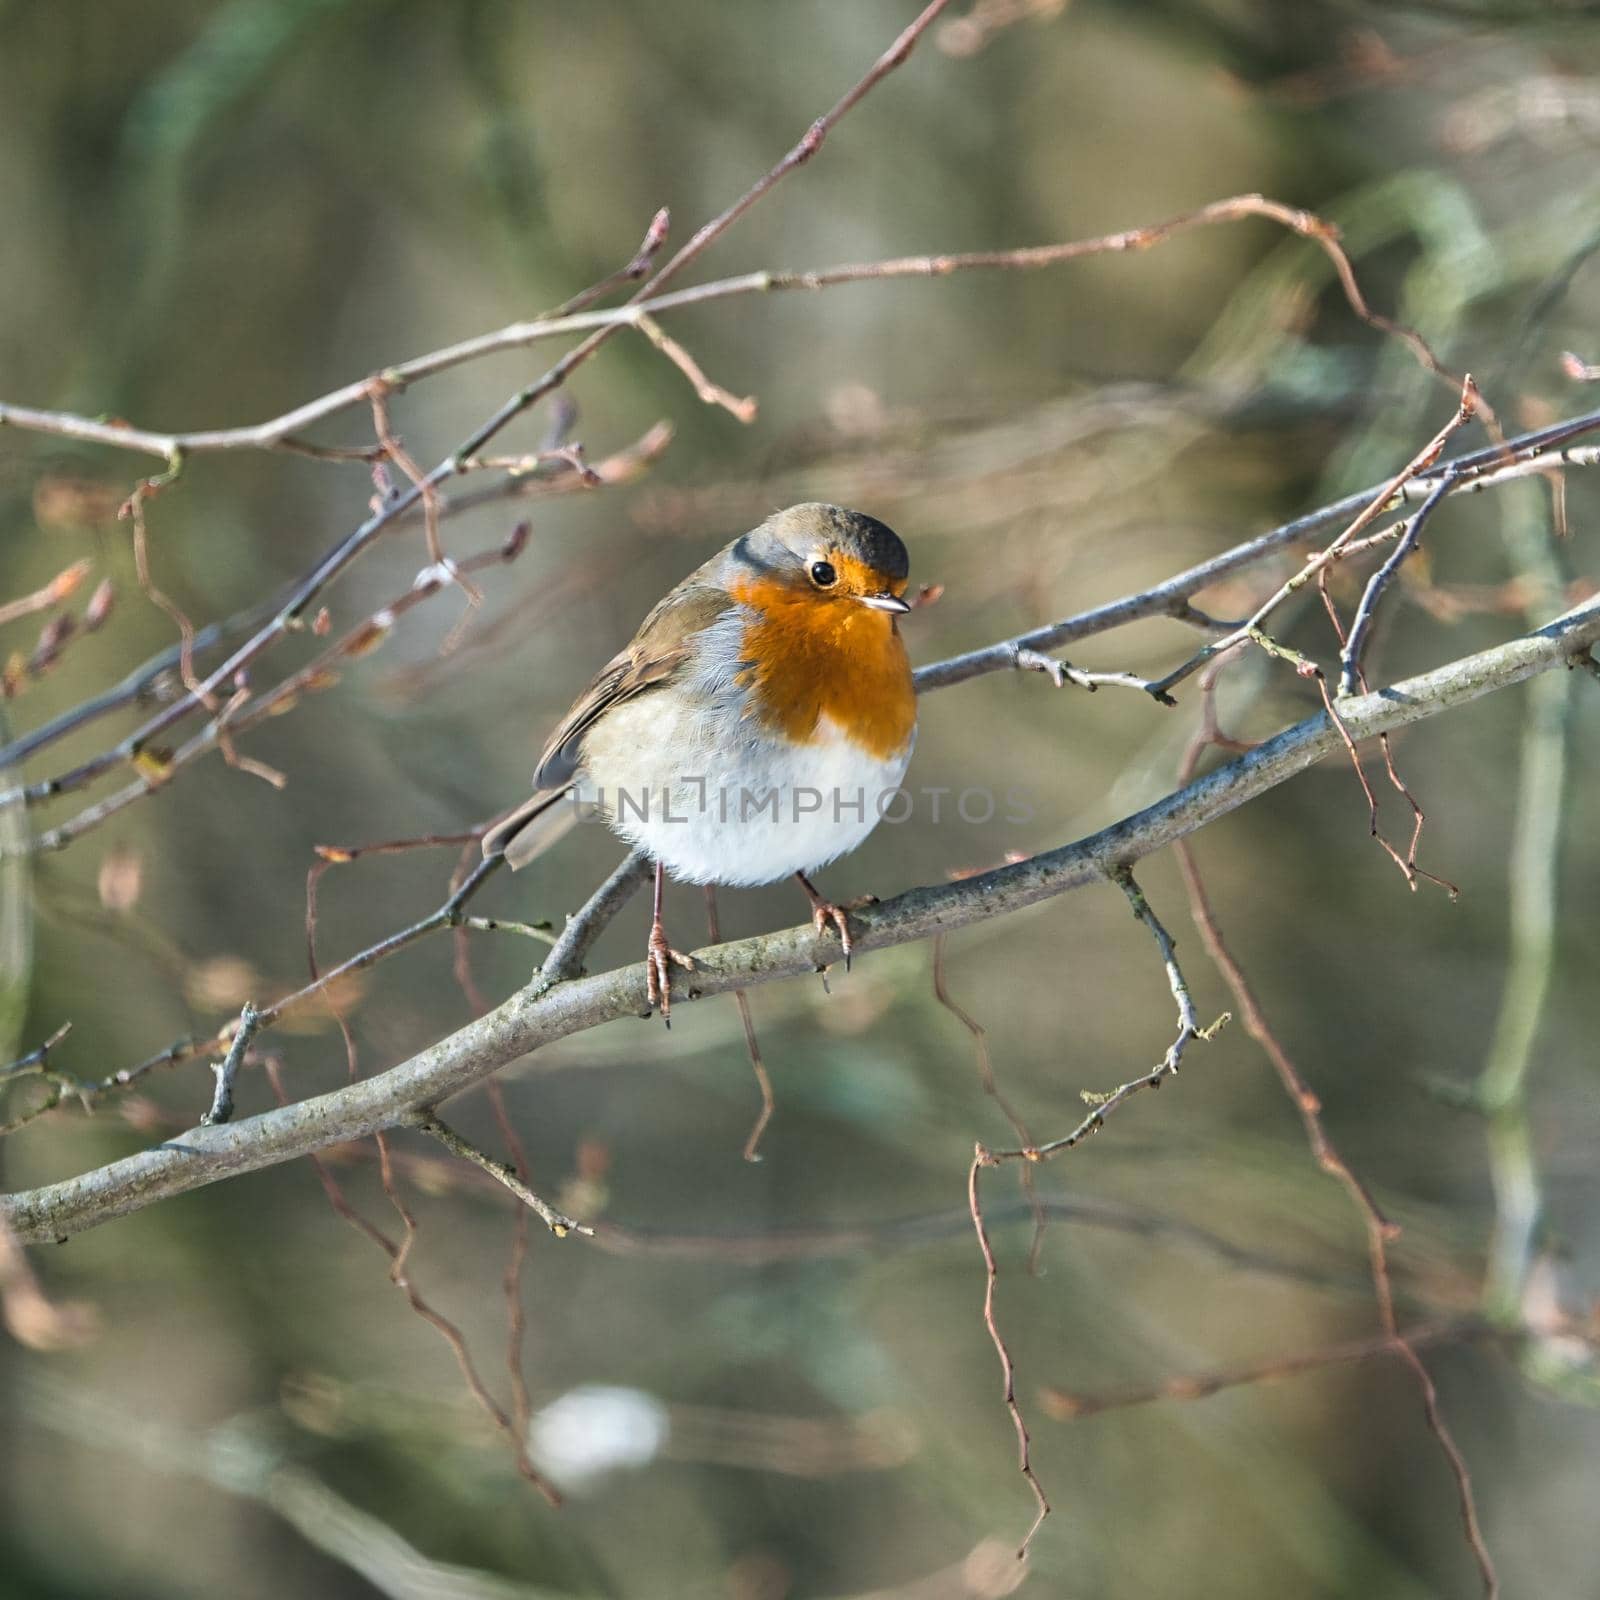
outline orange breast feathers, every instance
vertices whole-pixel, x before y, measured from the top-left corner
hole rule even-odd
[[[733,597],[759,614],[745,629],[740,656],[750,664],[740,675],[740,684],[752,690],[755,713],[766,726],[797,743],[813,743],[823,737],[822,718],[830,719],[857,747],[881,760],[902,752],[916,725],[916,699],[909,660],[891,616],[864,606],[847,595],[827,595],[774,578],[758,577],[729,587]]]

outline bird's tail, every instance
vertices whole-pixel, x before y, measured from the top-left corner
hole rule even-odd
[[[482,849],[486,857],[502,850],[512,870],[520,869],[556,843],[579,819],[578,807],[571,800],[572,784],[560,788],[540,791],[494,823],[482,838]]]

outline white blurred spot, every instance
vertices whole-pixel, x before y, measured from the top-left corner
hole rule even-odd
[[[529,1428],[529,1451],[538,1467],[562,1488],[580,1492],[614,1470],[644,1466],[661,1453],[671,1428],[666,1405],[642,1390],[619,1386],[585,1385],[563,1395],[534,1415]]]

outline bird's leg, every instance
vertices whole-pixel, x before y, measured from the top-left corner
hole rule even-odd
[[[841,944],[847,972],[851,969],[853,942],[846,909],[876,903],[876,896],[865,896],[851,903],[849,908],[825,900],[803,872],[797,872],[795,876],[810,902],[812,909],[812,919],[818,935],[825,933],[830,925],[837,931]]]
[[[666,1026],[670,1028],[670,997],[671,965],[676,964],[686,970],[693,970],[694,964],[691,958],[672,948],[667,940],[662,919],[664,884],[664,864],[657,860],[655,868],[652,921],[647,944],[647,999],[651,1009],[658,1009]]]

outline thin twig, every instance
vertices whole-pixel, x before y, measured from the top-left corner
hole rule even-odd
[[[1439,474],[1449,471],[1455,480],[1454,494],[1478,493],[1559,466],[1588,466],[1600,463],[1600,450],[1570,447],[1573,440],[1600,428],[1600,412],[1593,412],[1450,460],[1393,489],[1394,480],[1362,490],[1278,526],[1144,590],[1009,638],[917,669],[915,679],[920,694],[954,685],[991,672],[1014,671],[1019,650],[1049,651],[1144,619],[1167,616],[1191,619],[1190,597],[1285,550],[1299,545],[1378,502],[1380,511],[1395,503],[1419,503],[1428,496]],[[1226,625],[1214,655],[1245,638],[1242,623]],[[1356,547],[1353,541],[1333,554],[1335,561]],[[1381,537],[1398,536],[1392,529]]]
[[[653,318],[641,313],[634,318],[634,324],[650,343],[670,360],[688,380],[702,402],[720,407],[746,425],[753,424],[758,413],[758,402],[752,397],[739,397],[709,378],[683,345],[666,333]]]
[[[982,1314],[985,1328],[995,1348],[1002,1372],[1002,1399],[1017,1436],[1019,1470],[1028,1484],[1036,1502],[1035,1516],[1016,1550],[1018,1561],[1026,1559],[1029,1546],[1051,1510],[1051,1505],[1032,1466],[1030,1434],[1016,1398],[1014,1361],[996,1321],[994,1308],[998,1268],[981,1208],[979,1184],[982,1167],[994,1165],[994,1156],[979,1142],[968,1175],[968,1195],[970,1216],[984,1261],[985,1283]]]
[[[1232,634],[1210,643],[1150,686],[1148,690],[1159,698],[1219,654],[1245,639],[1262,640],[1262,624],[1284,601],[1315,578],[1358,536],[1392,504],[1398,493],[1438,460],[1449,437],[1469,420],[1483,405],[1469,375],[1463,382],[1461,398],[1456,413],[1399,471],[1368,500],[1348,525],[1329,544],[1311,556],[1297,572],[1277,588]]]
[[[196,630],[185,612],[155,584],[150,568],[145,504],[178,481],[185,464],[185,453],[180,447],[169,453],[166,471],[140,481],[118,510],[118,518],[131,524],[136,576],[145,595],[177,626],[180,635],[179,668],[184,686],[195,700],[211,711],[217,708],[214,685],[201,685],[194,672],[193,657]]]
[[[28,845],[29,854],[61,850],[130,805],[147,796],[215,747],[220,747],[234,766],[247,769],[282,788],[283,775],[239,755],[232,747],[232,738],[292,709],[302,697],[327,691],[338,683],[343,669],[386,644],[400,618],[465,574],[516,560],[526,547],[529,529],[524,521],[500,544],[459,561],[425,567],[406,591],[378,608],[318,655],[263,694],[251,695],[241,688],[202,728],[175,750],[146,745],[133,760],[140,778],[88,807],[63,824],[38,835]]]
[[[461,919],[458,926],[468,930],[486,932],[508,932],[553,947],[557,939],[548,927],[512,920],[474,916]]]
[[[1205,1399],[1231,1388],[1254,1386],[1336,1366],[1360,1362],[1396,1353],[1395,1343],[1388,1335],[1382,1334],[1236,1367],[1203,1373],[1175,1375],[1148,1386],[1133,1387],[1090,1395],[1050,1386],[1039,1390],[1039,1403],[1047,1415],[1059,1422],[1074,1422],[1100,1414],[1167,1400],[1190,1401]],[[1467,1343],[1504,1336],[1492,1324],[1474,1317],[1409,1328],[1404,1338],[1413,1350]]]
[[[997,1266],[982,1217],[979,1192],[979,1170],[1015,1160],[1030,1165],[1060,1155],[1103,1126],[1107,1117],[1141,1088],[1158,1088],[1165,1078],[1176,1074],[1185,1048],[1191,1039],[1209,1040],[1228,1018],[1223,1017],[1209,1029],[1201,1030],[1188,987],[1177,961],[1174,943],[1132,877],[1131,867],[1120,861],[1110,864],[1108,873],[1126,895],[1135,915],[1156,942],[1178,1011],[1178,1034],[1156,1069],[1106,1095],[1085,1093],[1083,1098],[1094,1106],[1088,1117],[1069,1135],[1037,1145],[1024,1135],[1017,1149],[993,1151],[978,1143],[968,1177],[969,1208],[986,1267],[984,1322],[1002,1365],[1005,1403],[1018,1437],[1020,1471],[1031,1487],[1037,1503],[1036,1515],[1016,1554],[1022,1559],[1051,1506],[1032,1469],[1030,1435],[1015,1396],[1015,1365],[993,1316]]]
[[[178,667],[182,647],[176,644],[158,653],[107,690],[84,701],[37,728],[20,735],[0,750],[0,770],[18,767],[36,753],[97,720],[127,706],[162,698],[163,685]],[[438,495],[440,520],[487,504],[567,493],[585,481],[565,471],[558,476],[514,475],[489,490]],[[671,441],[672,429],[666,422],[658,422],[635,442],[595,465],[592,473],[608,486],[630,482],[661,456]],[[197,655],[257,629],[278,613],[285,601],[275,597],[197,631],[192,648]],[[22,802],[22,790],[0,791],[0,808]],[[48,784],[34,787],[29,804],[37,803],[53,791]],[[403,525],[416,517],[415,507],[397,520]]]
[[[1126,864],[1119,864],[1111,874],[1127,899],[1135,917],[1148,931],[1156,943],[1178,1012],[1178,1033],[1161,1063],[1167,1075],[1175,1076],[1188,1043],[1195,1039],[1208,1040],[1227,1019],[1226,1015],[1208,1029],[1202,1029],[1188,986],[1177,960],[1175,942],[1157,917]]]
[[[1015,651],[1015,665],[1020,670],[1038,670],[1049,676],[1057,688],[1062,688],[1069,682],[1092,693],[1102,686],[1128,687],[1150,694],[1160,703],[1169,707],[1178,704],[1173,697],[1159,690],[1152,681],[1124,672],[1090,672],[1075,667],[1069,662],[1049,656],[1037,650],[1020,647]]]
[[[441,1143],[455,1155],[479,1168],[514,1195],[526,1206],[538,1215],[555,1238],[564,1238],[573,1233],[592,1235],[594,1230],[591,1226],[577,1222],[552,1208],[527,1185],[509,1165],[498,1161],[476,1147],[441,1121],[431,1111],[421,1111],[406,1119],[410,1125]]]
[[[1072,1149],[1103,1127],[1109,1117],[1133,1096],[1145,1089],[1158,1089],[1167,1078],[1176,1076],[1184,1053],[1191,1040],[1211,1041],[1231,1017],[1227,1012],[1206,1028],[1200,1027],[1187,983],[1177,962],[1174,943],[1132,878],[1131,869],[1125,861],[1112,861],[1104,871],[1123,890],[1137,918],[1154,937],[1178,1011],[1178,1032],[1161,1061],[1150,1071],[1107,1092],[1081,1091],[1081,1097],[1092,1109],[1069,1133],[1040,1144],[1025,1143],[1014,1149],[987,1152],[987,1164],[1017,1161],[1032,1163],[1049,1160]]]
[[[210,1107],[201,1117],[201,1124],[207,1126],[224,1124],[231,1120],[234,1109],[233,1086],[238,1071],[252,1042],[262,1023],[262,1013],[248,1000],[243,1006],[225,1058],[222,1062],[213,1064],[215,1087]]]
[[[390,1262],[390,1281],[404,1294],[411,1310],[438,1333],[450,1350],[472,1398],[509,1444],[519,1473],[554,1507],[562,1505],[562,1496],[534,1465],[528,1450],[527,1436],[492,1396],[479,1373],[463,1332],[422,1295],[409,1271],[409,1259],[417,1233],[417,1223],[398,1188],[388,1139],[380,1131],[373,1141],[377,1149],[383,1190],[402,1221],[403,1235],[398,1243],[352,1207],[326,1159],[314,1154],[308,1159],[334,1212],[383,1252]],[[284,1094],[275,1063],[265,1063],[274,1093],[283,1101]]]
[[[667,240],[671,220],[669,208],[661,207],[654,215],[635,255],[622,267],[572,297],[550,314],[551,318],[565,318],[577,313],[628,284],[648,277],[652,271],[655,259]]]
[[[940,932],[931,940],[931,965],[934,996],[938,1004],[956,1018],[972,1039],[981,1088],[1007,1120],[1019,1145],[1030,1148],[1035,1142],[1025,1123],[1000,1088],[994,1071],[986,1028],[949,993],[945,967],[946,936]],[[1037,1272],[1046,1224],[1046,1211],[1038,1193],[1032,1163],[1020,1167],[1022,1189],[1035,1221],[1026,1266],[1031,1276]]]
[[[28,595],[0,605],[0,626],[42,611],[53,609],[65,603],[77,590],[93,568],[93,562],[84,558],[68,566],[41,588]]]
[[[743,1160],[752,1163],[761,1161],[760,1142],[775,1111],[775,1099],[771,1077],[762,1057],[754,1026],[748,997],[742,989],[734,989],[734,996],[743,1030],[747,1053],[760,1095],[760,1106],[742,1150]],[[721,937],[715,885],[708,883],[705,887],[706,916],[709,938],[713,944],[721,943]]]
[[[441,537],[437,486],[424,471],[394,432],[387,403],[394,386],[387,378],[377,377],[369,381],[369,397],[375,433],[386,458],[400,468],[418,492],[423,510],[426,544],[430,565],[460,587],[467,599],[469,610],[482,604],[482,591],[472,584],[444,552]]]
[[[0,1085],[17,1078],[40,1074],[41,1070],[47,1067],[50,1052],[64,1040],[73,1028],[69,1021],[62,1024],[43,1042],[18,1059],[0,1067]]]
[[[512,1243],[502,1278],[502,1292],[507,1312],[506,1365],[512,1396],[513,1417],[518,1437],[527,1440],[533,1415],[533,1405],[524,1369],[524,1345],[527,1322],[523,1294],[523,1276],[529,1252],[529,1208],[521,1203],[515,1207]],[[509,1113],[500,1079],[492,1077],[485,1085],[485,1093],[500,1134],[512,1156],[513,1172],[526,1185],[530,1171],[525,1146]]]
[[[1243,971],[1226,944],[1187,839],[1176,842],[1176,855],[1190,901],[1191,917],[1208,952],[1234,996],[1247,1032],[1262,1046],[1300,1117],[1317,1167],[1343,1185],[1361,1217],[1366,1232],[1370,1270],[1383,1339],[1411,1370],[1420,1391],[1427,1424],[1443,1452],[1454,1480],[1466,1540],[1478,1566],[1488,1600],[1499,1595],[1497,1572],[1481,1531],[1470,1473],[1437,1404],[1437,1392],[1427,1369],[1398,1326],[1387,1247],[1400,1231],[1383,1213],[1369,1191],[1330,1141],[1321,1121],[1321,1100],[1303,1079],[1271,1027]],[[1192,742],[1180,770],[1180,778],[1193,774],[1203,750],[1202,741]]]
[[[1401,566],[1419,545],[1426,522],[1455,485],[1447,470],[1440,478],[1423,504],[1405,523],[1395,547],[1368,580],[1341,651],[1340,695],[1356,693],[1361,677],[1362,661],[1378,606],[1385,591],[1397,575]]]
[[[487,356],[577,334],[608,336],[645,318],[737,297],[799,291],[815,292],[851,284],[939,278],[970,271],[1036,271],[1102,255],[1144,251],[1194,229],[1252,219],[1269,220],[1309,240],[1330,257],[1350,308],[1373,329],[1406,343],[1424,368],[1454,384],[1418,334],[1372,311],[1360,290],[1334,226],[1324,219],[1257,194],[1231,196],[1154,223],[1082,240],[988,251],[915,255],[801,271],[761,270],[665,293],[660,289],[787,174],[811,158],[833,126],[888,72],[905,60],[915,42],[948,0],[934,0],[835,108],[816,121],[798,143],[740,199],[699,230],[646,287],[619,308],[564,314],[514,324],[389,366],[376,376],[397,389]],[[236,450],[305,449],[294,435],[324,419],[370,403],[371,376],[345,385],[267,421],[242,428],[162,433],[80,416],[0,404],[0,424],[168,458],[176,449],[191,454]],[[365,447],[326,452],[335,459],[370,459],[375,451]]]

